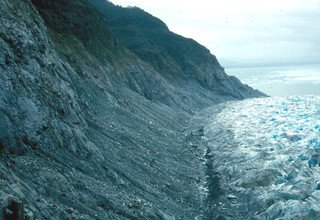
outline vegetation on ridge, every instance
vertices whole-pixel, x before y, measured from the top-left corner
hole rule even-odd
[[[55,1],[47,0],[32,0],[34,5],[37,7],[40,13],[51,33],[53,40],[57,41],[57,45],[64,54],[69,58],[68,53],[68,49],[77,48],[77,53],[82,54],[83,58],[88,58],[87,52],[99,59],[111,59],[121,53],[121,48],[117,47],[116,39],[112,32],[105,23],[105,18],[92,6],[85,0],[72,1],[64,0]]]

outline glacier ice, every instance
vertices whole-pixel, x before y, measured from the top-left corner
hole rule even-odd
[[[205,138],[212,153],[211,163],[214,170],[220,174],[220,187],[224,193],[214,201],[215,210],[222,215],[240,219],[254,216],[260,219],[299,219],[303,218],[314,219],[320,219],[320,106],[320,97],[314,96],[303,97],[295,96],[293,97],[277,97],[254,99],[227,103],[214,108],[211,113],[210,119],[206,122],[205,131]],[[229,203],[227,197],[232,194],[239,200],[235,203]],[[224,203],[224,208],[219,210],[219,203]]]

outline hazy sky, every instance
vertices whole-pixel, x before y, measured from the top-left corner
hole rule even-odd
[[[191,1],[187,0],[183,1],[165,0],[158,1],[154,0],[110,0],[115,4],[126,6],[137,6],[159,18],[167,24],[171,31],[194,39],[208,48],[214,54],[224,66],[242,66],[258,64],[291,64],[320,63],[320,0],[218,0],[201,0]]]

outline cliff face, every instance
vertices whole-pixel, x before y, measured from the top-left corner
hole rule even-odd
[[[124,9],[103,1],[0,0],[0,180],[0,204],[5,217],[22,213],[30,219],[36,218],[117,219],[173,219],[190,219],[201,214],[201,199],[197,187],[201,177],[196,148],[190,146],[183,134],[183,130],[187,125],[192,112],[223,101],[263,95],[242,84],[236,79],[226,75],[214,56],[206,49],[193,41],[171,33],[164,23],[139,9]]]

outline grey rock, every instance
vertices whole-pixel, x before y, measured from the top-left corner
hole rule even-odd
[[[234,194],[229,194],[228,196],[227,194],[227,199],[232,199],[230,200],[237,199],[237,196],[233,195]]]

